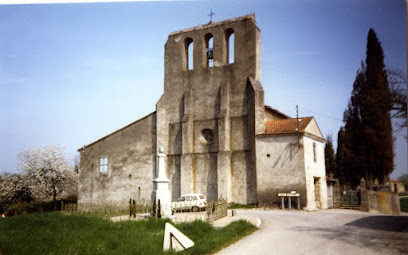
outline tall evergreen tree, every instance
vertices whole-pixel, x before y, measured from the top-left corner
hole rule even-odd
[[[341,127],[338,133],[337,147],[336,156],[336,168],[335,177],[339,179],[340,184],[343,184],[343,186],[345,182],[344,175],[344,155],[345,151],[344,138],[345,134],[344,127]]]
[[[325,159],[326,173],[330,175],[330,174],[334,176],[336,173],[336,164],[335,155],[333,147],[333,140],[331,134],[329,135],[327,135],[325,147]]]
[[[362,130],[362,136],[364,143],[365,151],[366,173],[369,183],[377,177],[381,183],[393,170],[393,147],[392,128],[390,115],[391,107],[391,95],[387,78],[387,73],[385,69],[383,51],[380,43],[374,30],[370,29],[368,34],[367,41],[365,80],[361,87],[358,98],[360,109]]]
[[[344,183],[348,186],[355,187],[359,184],[361,177],[366,176],[365,148],[365,144],[362,138],[362,123],[361,119],[360,96],[361,89],[365,82],[365,67],[363,63],[361,69],[358,70],[353,87],[352,95],[347,109],[344,114],[344,119],[345,125],[344,129],[343,144],[344,148],[343,155],[343,165]]]

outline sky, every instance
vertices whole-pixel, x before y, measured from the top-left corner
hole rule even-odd
[[[350,95],[357,70],[365,59],[367,33],[371,27],[375,30],[384,50],[385,65],[407,71],[406,16],[405,0],[277,0],[269,1],[219,0],[209,1],[171,1],[104,3],[0,5],[0,172],[18,172],[18,153],[30,147],[53,144],[65,146],[67,156],[73,161],[78,149],[154,111],[156,103],[163,91],[164,59],[164,46],[169,34],[173,31],[208,23],[210,10],[215,13],[213,20],[218,21],[254,13],[261,32],[261,81],[265,94],[265,103],[292,117],[296,117],[296,105],[299,105],[299,116],[314,116],[324,136],[332,134],[336,146],[337,136]],[[408,132],[404,130],[394,135],[395,170],[390,177],[394,178],[407,173],[407,143],[402,135]]]

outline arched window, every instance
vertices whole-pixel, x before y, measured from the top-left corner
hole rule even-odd
[[[186,56],[186,60],[187,70],[193,70],[193,58],[194,44],[192,39],[190,38],[186,38],[185,41]]]
[[[209,33],[205,35],[204,39],[205,39],[206,57],[206,67],[213,67],[213,35]]]
[[[234,42],[235,38],[234,37],[234,33],[233,29],[230,28],[226,30],[226,48],[227,46],[226,53],[226,63],[229,64],[234,63]]]

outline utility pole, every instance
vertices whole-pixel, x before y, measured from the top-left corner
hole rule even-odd
[[[299,129],[299,122],[298,109],[298,105],[296,105],[296,122],[297,126],[296,130],[297,132],[298,146],[300,149],[300,144]]]

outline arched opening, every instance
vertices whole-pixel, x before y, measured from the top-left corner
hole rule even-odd
[[[192,39],[190,38],[186,38],[185,41],[186,59],[186,69],[189,70],[193,70],[193,60],[194,44]]]
[[[213,35],[209,33],[205,35],[204,39],[205,39],[206,57],[206,67],[213,67]]]
[[[234,44],[235,38],[233,29],[230,28],[226,30],[226,54],[226,63],[229,64],[234,63]]]

